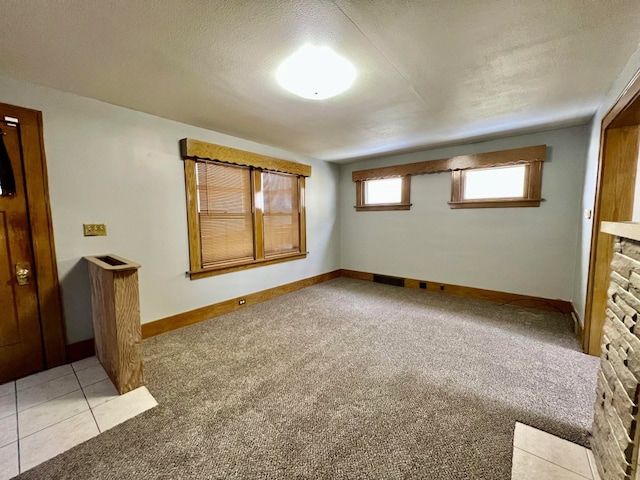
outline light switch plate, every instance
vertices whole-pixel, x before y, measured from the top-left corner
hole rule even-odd
[[[84,232],[84,236],[107,236],[106,224],[83,224]]]

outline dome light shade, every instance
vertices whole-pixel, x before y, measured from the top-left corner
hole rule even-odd
[[[276,73],[277,82],[285,89],[294,94],[307,99],[322,100],[338,95],[348,89],[353,83],[356,77],[356,69],[348,60],[338,54],[328,47],[317,47],[307,44],[283,61]]]

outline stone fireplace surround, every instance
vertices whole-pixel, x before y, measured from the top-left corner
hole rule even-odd
[[[628,222],[602,222],[601,232],[615,236],[607,304],[601,342],[601,364],[598,373],[594,411],[593,434],[591,445],[599,473],[603,480],[617,479],[624,480],[636,480],[638,468],[638,449],[640,437],[639,419],[640,379],[640,327],[637,323],[640,306],[640,224]]]

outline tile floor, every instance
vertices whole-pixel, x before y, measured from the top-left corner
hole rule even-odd
[[[12,382],[0,385],[0,480],[8,479],[37,465],[157,405],[156,401],[146,388],[142,387],[120,396],[95,356],[74,363],[49,370]]]
[[[512,480],[600,480],[593,458],[591,450],[545,432],[520,423],[516,423],[514,436],[512,474]]]

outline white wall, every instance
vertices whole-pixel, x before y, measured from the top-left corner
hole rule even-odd
[[[593,210],[595,201],[595,193],[600,142],[600,131],[602,119],[612,106],[636,73],[640,68],[640,44],[639,47],[631,57],[624,69],[618,76],[612,87],[596,113],[590,125],[590,136],[584,180],[584,187],[581,204],[581,213],[585,210]],[[577,254],[572,300],[581,323],[584,317],[586,298],[591,236],[593,225],[592,219],[587,219],[581,214],[579,224],[579,233]],[[633,217],[634,221],[640,221],[640,212],[635,207]],[[640,197],[640,192],[636,186],[636,198]]]
[[[81,257],[87,255],[113,253],[143,264],[139,272],[141,313],[143,323],[340,268],[338,201],[339,168],[331,164],[227,135],[190,126],[104,103],[0,76],[0,102],[41,110],[44,118],[44,132],[55,240],[67,329],[67,342],[71,343],[92,337],[87,267]],[[306,259],[191,281],[185,274],[189,264],[183,164],[179,153],[179,139],[189,137],[312,165],[312,175],[307,182],[307,236],[309,255]],[[107,223],[107,237],[83,237],[82,223]]]
[[[343,268],[550,298],[571,299],[577,235],[576,215],[579,210],[588,133],[588,126],[581,126],[512,137],[343,165],[340,174],[341,246]],[[355,185],[351,180],[351,171],[356,170],[528,146],[548,144],[547,159],[543,168],[542,197],[547,200],[538,208],[450,209],[447,203],[450,199],[450,172],[412,177],[411,198],[413,205],[410,211],[374,212],[355,212]]]

